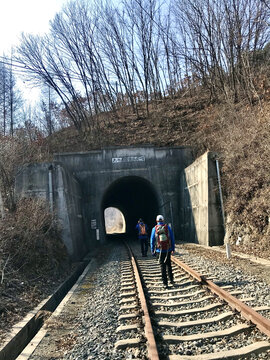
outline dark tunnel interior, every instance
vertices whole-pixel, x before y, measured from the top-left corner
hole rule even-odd
[[[156,216],[159,212],[159,206],[158,197],[152,184],[148,181],[139,177],[132,176],[128,177],[124,177],[112,183],[105,193],[103,198],[101,211],[104,215],[104,210],[109,207],[114,207],[119,209],[124,215],[126,223],[126,231],[125,238],[136,237],[135,227],[139,218],[143,219],[150,229],[155,225],[155,220]],[[105,220],[102,225],[105,226]]]

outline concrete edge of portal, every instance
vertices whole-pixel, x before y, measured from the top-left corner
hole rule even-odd
[[[81,275],[91,260],[88,254],[82,261],[78,263],[76,270],[61,284],[53,294],[45,299],[35,308],[26,315],[22,321],[14,325],[4,344],[0,349],[0,360],[11,360],[16,359],[42,326],[48,315],[54,311]]]
[[[74,154],[80,155],[99,154],[103,152],[105,150],[111,150],[132,149],[138,149],[149,148],[157,150],[167,150],[169,149],[174,150],[189,149],[193,149],[193,147],[189,145],[178,146],[162,147],[163,146],[157,147],[151,144],[139,144],[141,145],[125,146],[115,146],[103,147],[99,149],[92,150],[86,151],[79,151],[75,153],[73,152],[64,152],[54,153],[53,155],[54,157],[63,156],[74,156]]]

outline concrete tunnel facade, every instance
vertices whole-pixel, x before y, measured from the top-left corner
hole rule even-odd
[[[163,214],[167,222],[172,224],[176,239],[199,242],[189,194],[189,185],[186,184],[185,169],[191,166],[193,159],[191,147],[159,148],[152,146],[142,146],[138,147],[118,147],[86,152],[55,154],[53,163],[32,164],[26,165],[18,173],[16,180],[16,196],[37,196],[46,199],[51,207],[57,214],[62,226],[62,238],[72,259],[79,260],[94,247],[107,240],[105,228],[104,210],[109,207],[114,207],[120,210],[124,216],[126,224],[126,237],[135,236],[135,227],[139,217],[143,218],[150,228],[155,225],[155,218],[158,213]],[[209,233],[208,225],[202,229],[202,234]],[[203,234],[204,245],[208,241]],[[194,232],[190,231],[190,227],[196,228]],[[214,239],[213,244],[220,240]],[[194,209],[198,208],[197,203]],[[203,210],[207,208],[203,205]],[[189,234],[193,234],[191,239]]]

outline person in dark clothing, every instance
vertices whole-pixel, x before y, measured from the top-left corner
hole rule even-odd
[[[150,239],[151,249],[152,255],[158,254],[159,258],[159,262],[161,267],[162,279],[163,283],[166,288],[168,287],[168,278],[169,277],[171,284],[174,285],[174,281],[171,263],[171,254],[173,254],[175,250],[175,242],[173,233],[171,229],[168,225],[164,223],[164,219],[162,215],[158,215],[156,219],[157,224],[152,230]],[[167,269],[168,271],[168,277],[167,276]]]
[[[148,246],[148,238],[149,240],[148,233],[148,226],[144,223],[142,219],[140,218],[136,226],[136,229],[138,233],[138,239],[140,240],[141,244],[141,252],[143,257],[145,257],[147,256]]]

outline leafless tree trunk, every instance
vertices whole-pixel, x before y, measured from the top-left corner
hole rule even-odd
[[[0,83],[1,87],[0,100],[0,107],[2,116],[2,132],[5,137],[7,130],[7,74],[8,76],[6,64],[4,62],[0,62]],[[5,60],[5,58],[3,55],[3,59]]]
[[[2,195],[1,190],[0,189],[0,211],[1,217],[3,220],[5,216],[4,205]]]
[[[18,89],[16,89],[16,83],[15,78],[13,73],[13,69],[12,62],[13,62],[12,57],[10,58],[4,56],[0,60],[0,119],[0,123],[2,127],[0,131],[4,136],[9,134],[13,137],[15,123],[18,118],[18,111],[22,103],[21,95]]]
[[[9,72],[10,77],[9,82],[9,97],[10,115],[10,135],[13,136],[14,132],[14,85],[15,85],[13,76],[12,61],[12,57],[11,55],[10,70],[10,74]]]

